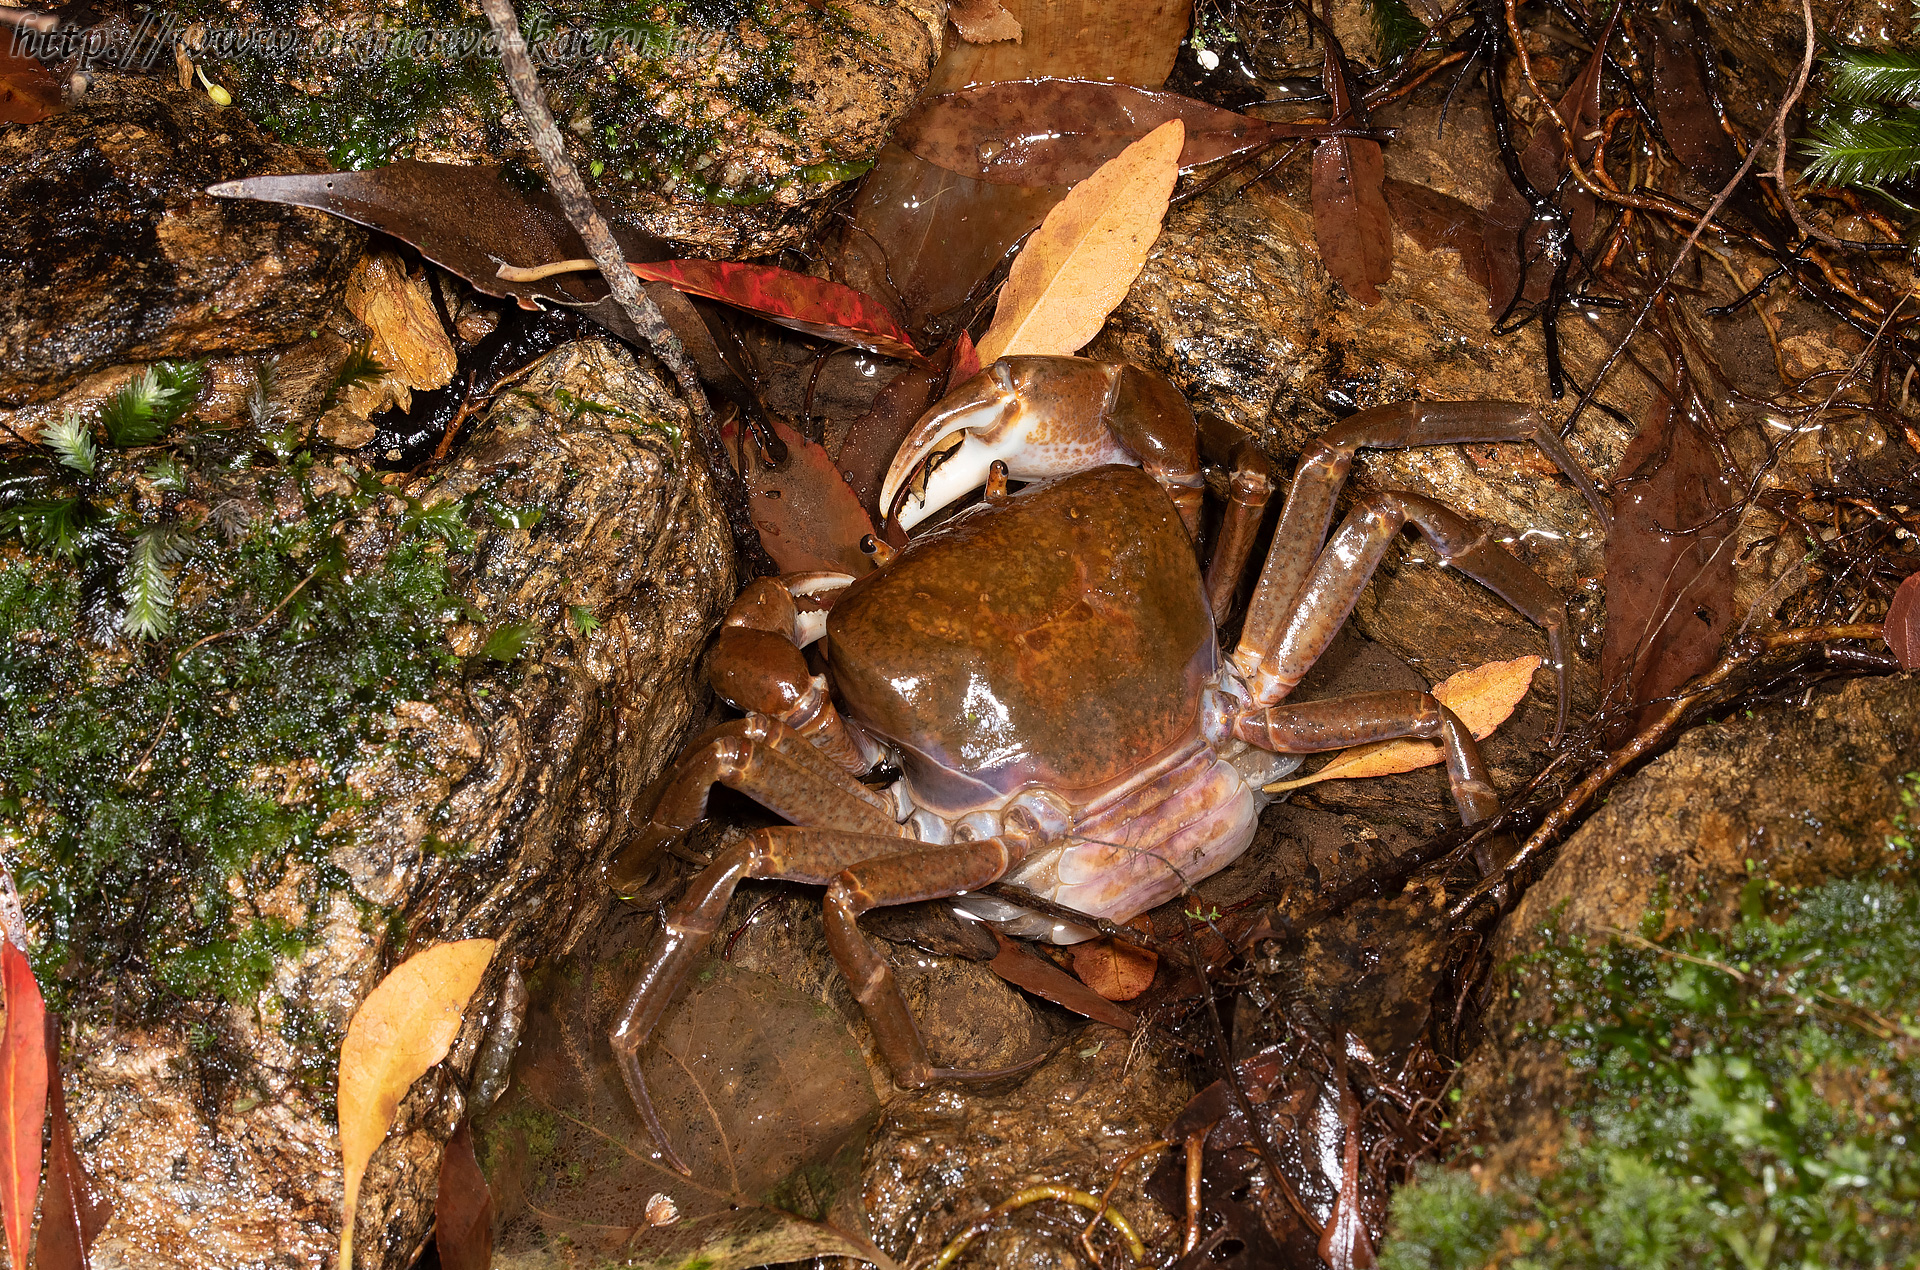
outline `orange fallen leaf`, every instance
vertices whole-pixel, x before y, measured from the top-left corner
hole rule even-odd
[[[4,984],[5,1020],[3,1037],[0,1041],[0,1217],[4,1218],[5,1237],[12,1266],[26,1265],[40,1183],[42,1138],[47,1108],[48,1079],[44,1001],[26,956],[10,938],[0,943],[0,984]]]
[[[60,1030],[57,1015],[45,1016],[46,1057],[50,1119],[47,1175],[33,1260],[35,1270],[87,1270],[91,1247],[113,1214],[113,1204],[96,1193],[80,1159],[65,1108],[59,1068]]]
[[[1434,687],[1431,694],[1460,718],[1476,739],[1484,739],[1512,714],[1529,690],[1534,672],[1542,663],[1541,657],[1529,655],[1508,661],[1489,663],[1455,674]],[[1442,744],[1408,738],[1355,747],[1339,753],[1332,761],[1307,777],[1265,785],[1266,792],[1280,792],[1331,779],[1353,779],[1404,773],[1443,762]]]
[[[975,45],[1008,40],[1021,41],[1023,34],[1020,22],[996,0],[955,0],[949,6],[948,15],[964,41]]]
[[[1108,936],[1072,946],[1071,953],[1075,973],[1089,987],[1108,1000],[1127,1001],[1138,997],[1149,987],[1157,970],[1158,956],[1153,951],[1120,943]]]
[[[466,1007],[497,948],[497,940],[475,939],[437,945],[413,956],[394,969],[359,1005],[342,1044],[338,1088],[339,1135],[344,1175],[343,1219],[339,1263],[341,1270],[352,1270],[352,1239],[360,1185],[371,1156],[385,1138],[402,1097],[417,1079],[445,1057],[461,1026]]]
[[[1029,354],[1072,355],[1090,341],[1130,289],[1159,233],[1177,176],[1185,135],[1184,122],[1174,118],[1139,139],[1078,184],[1049,213],[1013,262],[990,326],[977,347],[981,364],[988,365],[1003,356]]]

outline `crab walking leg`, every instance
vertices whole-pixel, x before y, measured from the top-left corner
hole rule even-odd
[[[676,1154],[652,1105],[638,1057],[686,976],[710,944],[738,884],[746,878],[776,878],[825,886],[850,864],[899,850],[900,837],[817,829],[778,827],[756,830],[720,853],[710,866],[694,878],[679,901],[665,914],[660,935],[645,967],[636,982],[609,1038],[623,1079],[653,1138],[674,1167],[687,1174],[689,1170]]]
[[[1471,732],[1452,712],[1429,693],[1403,690],[1362,694],[1313,702],[1257,708],[1234,720],[1234,735],[1247,743],[1277,753],[1312,753],[1404,737],[1441,741],[1451,794],[1463,824],[1471,825],[1493,817],[1499,810],[1498,797]]]
[[[999,838],[900,852],[900,837],[791,826],[758,829],[720,853],[713,864],[696,876],[663,921],[661,934],[609,1037],[618,1068],[644,1123],[671,1164],[685,1174],[690,1172],[674,1150],[649,1096],[639,1057],[678,990],[714,938],[739,882],[748,878],[768,878],[827,886],[826,911],[829,947],[847,977],[898,1080],[914,1088],[958,1073],[931,1067],[906,1002],[886,962],[853,925],[859,914],[873,907],[949,895],[988,884],[1005,872],[1011,852]]]
[[[736,790],[794,823],[900,838],[904,833],[879,795],[839,769],[790,727],[763,715],[751,715],[711,730],[696,741],[666,779],[648,820],[635,843],[623,851],[622,860],[642,861],[666,841],[689,830],[704,817],[711,789],[716,783]]]
[[[1318,560],[1288,621],[1271,644],[1263,646],[1244,635],[1232,658],[1258,702],[1275,705],[1295,687],[1332,642],[1394,537],[1409,522],[1433,543],[1443,561],[1492,590],[1546,632],[1558,690],[1556,738],[1564,731],[1568,708],[1569,670],[1564,603],[1528,568],[1465,519],[1440,504],[1411,493],[1388,491],[1363,496]]]
[[[997,881],[1011,865],[1015,852],[999,837],[908,850],[862,861],[844,869],[828,888],[824,902],[827,945],[862,1009],[897,1084],[916,1089],[940,1079],[987,1079],[1007,1074],[1007,1069],[979,1072],[934,1067],[892,969],[877,947],[857,929],[857,917],[871,909],[963,894]]]
[[[1224,622],[1231,616],[1241,581],[1274,488],[1272,466],[1265,456],[1244,440],[1235,447],[1229,496],[1205,579],[1206,591],[1216,624]]]
[[[1359,448],[1402,449],[1461,442],[1533,441],[1580,490],[1605,528],[1610,518],[1591,479],[1566,448],[1560,437],[1538,412],[1514,402],[1411,402],[1361,411],[1328,430],[1302,453],[1243,631],[1241,649],[1271,647],[1296,611],[1313,561],[1325,540],[1335,504]]]

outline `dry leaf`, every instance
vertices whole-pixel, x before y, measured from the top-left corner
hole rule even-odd
[[[991,325],[977,346],[982,365],[1004,356],[1026,354],[1072,355],[1090,341],[1130,289],[1159,233],[1176,177],[1185,134],[1183,122],[1170,120],[1131,145],[1077,186],[1051,211],[1014,261]]]
[[[374,251],[365,256],[349,278],[345,296],[346,307],[370,328],[373,350],[381,363],[394,371],[390,377],[408,397],[411,390],[432,390],[445,386],[455,374],[457,358],[434,305],[425,274],[409,276],[404,263],[394,252]],[[395,394],[405,408],[405,397]]]
[[[1074,971],[1079,978],[1102,997],[1112,1001],[1129,1001],[1139,996],[1152,984],[1159,958],[1153,951],[1121,943],[1109,937],[1102,938],[1075,945],[1071,949]]]
[[[5,1005],[4,1039],[0,1043],[0,1208],[9,1255],[13,1266],[25,1266],[40,1183],[42,1140],[47,1104],[48,1075],[44,1002],[26,955],[9,939],[0,944],[0,983],[4,983]]]
[[[339,1132],[344,1174],[343,1218],[339,1267],[352,1270],[352,1238],[360,1183],[372,1155],[385,1137],[401,1099],[416,1080],[446,1055],[462,1024],[464,1011],[494,954],[498,941],[477,938],[438,945],[413,956],[396,968],[359,1004],[341,1048],[338,1089]]]
[[[1009,40],[1018,41],[1022,39],[1023,31],[1020,22],[996,0],[955,0],[949,7],[948,15],[964,40],[973,44],[991,43]]]
[[[1484,739],[1512,714],[1529,690],[1534,672],[1542,663],[1541,657],[1530,655],[1503,662],[1493,662],[1455,674],[1431,689],[1432,695],[1459,717],[1476,739]],[[1266,792],[1280,792],[1331,779],[1352,779],[1404,773],[1443,762],[1442,744],[1408,738],[1355,747],[1338,754],[1331,762],[1308,776],[1265,786]]]

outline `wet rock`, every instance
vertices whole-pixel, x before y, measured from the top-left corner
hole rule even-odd
[[[1527,1023],[1545,1018],[1549,1004],[1528,991],[1528,980],[1515,959],[1542,946],[1544,927],[1603,938],[1611,930],[1640,931],[1658,939],[1681,928],[1725,926],[1737,913],[1742,890],[1756,876],[1791,888],[1869,872],[1888,863],[1886,839],[1908,818],[1912,772],[1920,760],[1920,674],[1855,680],[1800,705],[1772,706],[1690,731],[1670,751],[1616,789],[1598,811],[1561,847],[1555,862],[1499,927],[1488,950],[1495,970],[1486,992],[1485,1042],[1467,1064],[1463,1089],[1484,1124],[1481,1143],[1510,1160],[1547,1159],[1562,1140],[1556,1111],[1573,1076],[1550,1047],[1522,1036]]]
[[[441,1144],[464,1113],[482,1048],[515,967],[562,952],[574,927],[606,903],[598,866],[623,836],[627,808],[675,752],[696,704],[690,667],[733,591],[729,536],[702,474],[671,440],[685,413],[659,380],[611,343],[584,340],[552,353],[495,406],[449,465],[338,527],[353,569],[372,578],[409,517],[442,509],[447,570],[463,612],[444,638],[469,654],[420,699],[397,703],[344,775],[305,759],[264,774],[291,799],[318,797],[340,778],[357,793],[319,829],[323,852],[289,857],[284,875],[248,901],[295,928],[312,918],[313,941],[276,958],[258,999],[224,1005],[115,986],[144,1008],[141,1026],[119,1026],[107,995],[82,995],[67,1073],[69,1104],[89,1170],[116,1210],[95,1254],[101,1264],[132,1267],[320,1264],[337,1244],[341,1185],[330,1092],[339,1039],[357,1002],[401,956],[447,939],[489,935],[502,943],[451,1057],[409,1093],[366,1179],[356,1243],[366,1266],[405,1267],[429,1225]],[[319,465],[314,483],[349,489],[353,470]]]
[[[365,237],[363,230],[332,217],[299,209],[216,200],[203,195],[207,184],[265,172],[325,171],[321,157],[274,141],[241,112],[216,108],[203,94],[186,92],[164,80],[105,75],[73,109],[35,125],[0,131],[0,218],[9,228],[0,246],[0,406],[45,400],[89,373],[127,362],[263,351],[301,339],[333,311]]]
[[[1033,1185],[1056,1182],[1097,1195],[1111,1184],[1113,1204],[1133,1222],[1156,1260],[1177,1250],[1180,1232],[1140,1190],[1153,1161],[1141,1156],[1116,1177],[1115,1171],[1128,1154],[1154,1141],[1193,1092],[1179,1061],[1149,1040],[1136,1045],[1115,1029],[1091,1024],[1066,1041],[1057,1054],[1011,1090],[952,1086],[902,1096],[889,1105],[868,1146],[864,1185],[867,1212],[876,1243],[903,1263],[923,1264],[993,1206]],[[1077,1237],[1089,1214],[1078,1209],[1061,1220],[1062,1204],[1046,1200],[1001,1218],[966,1254],[973,1264],[1033,1269],[1087,1265]]]
[[[544,87],[574,158],[609,212],[704,255],[747,256],[797,244],[816,230],[839,182],[865,171],[891,127],[925,84],[939,51],[946,6],[938,0],[862,0],[822,7],[792,0],[764,7],[718,0],[682,6],[626,6],[591,0],[554,13],[536,47]],[[539,167],[486,41],[487,25],[475,4],[442,6],[437,28],[422,25],[419,7],[394,0],[303,1],[293,4],[234,3],[198,37],[206,59],[234,94],[236,106],[293,141],[328,149],[340,167],[369,167],[403,157],[466,164],[509,162]],[[288,49],[240,48],[231,33],[265,29],[286,36]]]

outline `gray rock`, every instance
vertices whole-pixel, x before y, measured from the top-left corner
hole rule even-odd
[[[479,656],[426,700],[395,707],[386,745],[366,754],[346,779],[365,801],[324,828],[348,887],[327,894],[317,942],[279,963],[254,1008],[190,1004],[141,1028],[116,1026],[102,1002],[78,1002],[82,1021],[66,1070],[71,1108],[89,1169],[117,1210],[95,1255],[99,1265],[229,1267],[321,1263],[337,1245],[341,1180],[331,1095],[331,1052],[358,1002],[402,956],[447,939],[486,936],[502,942],[450,1058],[410,1092],[365,1181],[356,1242],[365,1266],[404,1267],[417,1252],[430,1220],[441,1145],[463,1114],[467,1088],[515,967],[559,953],[606,900],[598,867],[625,834],[627,809],[676,751],[699,694],[689,670],[734,589],[729,537],[702,472],[668,437],[685,414],[658,379],[608,342],[588,341],[557,349],[497,404],[452,463],[406,492],[425,508],[479,493],[467,519],[476,541],[452,573],[475,621],[455,626],[448,637],[463,654],[479,649],[480,627],[526,626],[526,648],[511,665]],[[378,559],[407,505],[393,498],[387,511],[346,528],[347,550],[359,569]],[[253,902],[298,923],[301,891],[294,876]],[[530,528],[501,528],[487,506],[543,508]],[[323,1035],[301,1039],[288,1029],[295,1001]],[[583,412],[560,392],[613,411]],[[582,635],[575,607],[599,621]]]
[[[0,131],[0,218],[9,228],[0,249],[0,406],[45,400],[85,374],[126,362],[270,350],[303,337],[334,311],[366,236],[357,226],[308,210],[210,199],[203,191],[211,183],[262,173],[326,170],[322,157],[275,141],[244,115],[163,80],[105,75],[73,109],[33,125]]]

